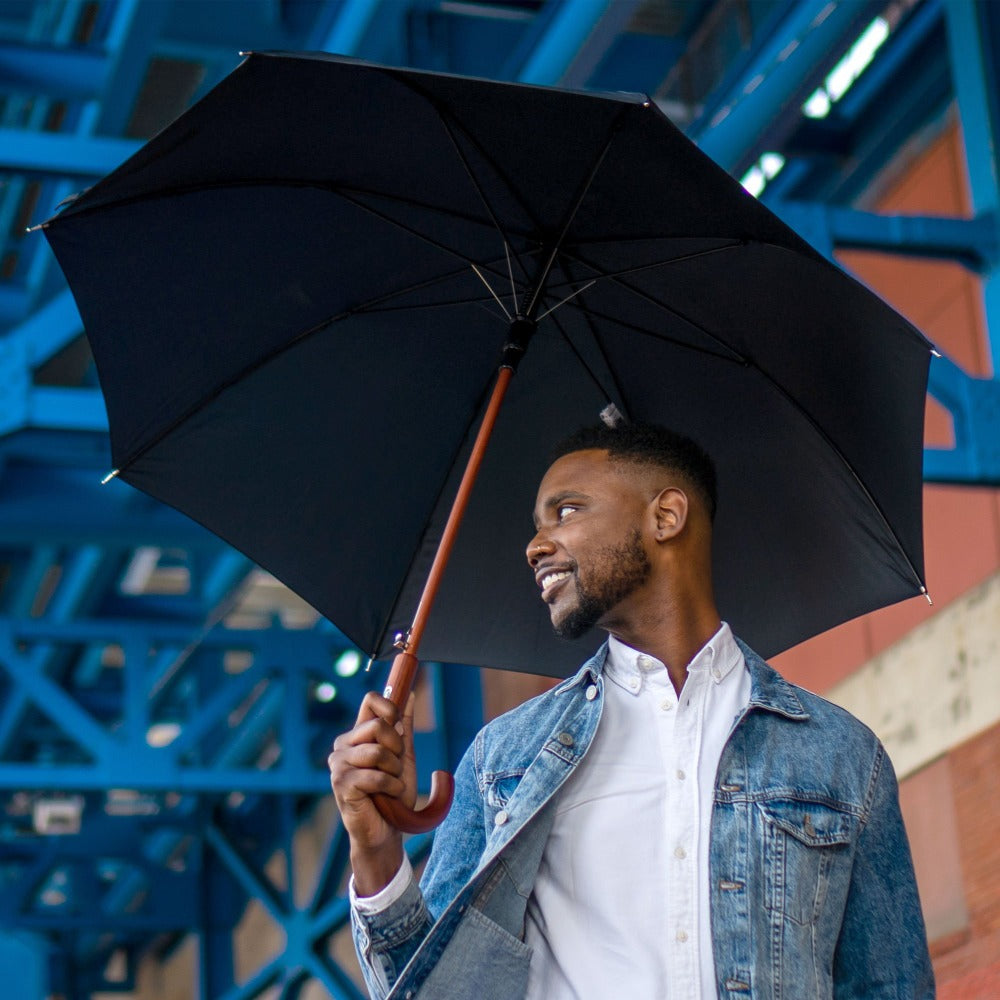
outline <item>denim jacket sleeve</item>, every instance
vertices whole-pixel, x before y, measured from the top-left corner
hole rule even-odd
[[[880,745],[868,796],[870,807],[858,841],[845,912],[834,958],[834,995],[837,1000],[933,1000],[936,990],[908,843],[898,803],[898,787],[890,761]]]
[[[389,993],[400,974],[426,937],[434,922],[476,870],[485,846],[482,800],[474,764],[478,739],[464,756],[455,773],[455,794],[452,807],[435,836],[431,853],[420,886],[412,881],[399,899],[377,914],[361,914],[352,908],[351,920],[355,946],[370,995],[374,1000],[383,1000]]]

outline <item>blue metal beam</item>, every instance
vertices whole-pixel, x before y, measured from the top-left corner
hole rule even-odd
[[[929,393],[952,414],[955,440],[955,449],[925,449],[924,474],[925,481],[943,483],[1000,486],[1000,380],[993,378],[976,378],[968,375],[946,357],[934,357],[930,370]]]
[[[816,202],[770,201],[768,207],[820,251],[831,257],[834,247],[879,251],[906,256],[954,260],[979,273],[990,272],[1000,261],[1000,231],[997,215],[985,213],[973,219],[908,215],[885,215]]]
[[[0,92],[79,100],[95,99],[104,91],[109,75],[110,61],[107,51],[102,48],[86,48],[40,43],[33,44],[2,42],[0,46]]]
[[[102,177],[123,162],[140,148],[141,144],[135,140],[106,137],[82,137],[68,134],[40,133],[14,128],[0,128],[0,166],[8,170],[33,174],[50,174],[58,176],[89,178]]]
[[[313,35],[314,47],[320,50],[343,55],[352,55],[359,51],[367,34],[374,26],[384,4],[384,0],[342,0],[334,14],[332,6],[326,7],[334,16],[332,24],[320,23]]]
[[[554,16],[548,22],[543,34],[516,75],[520,82],[532,84],[554,84],[560,82],[597,25],[613,5],[611,0],[560,0]]]
[[[802,0],[788,7],[787,13],[756,54],[751,65],[725,93],[714,97],[706,108],[706,113],[694,126],[692,136],[702,149],[726,170],[736,173],[754,153],[778,144],[774,125],[789,113],[797,120],[802,98],[838,57],[842,46],[877,13],[880,4],[868,2],[831,2],[827,0]]]

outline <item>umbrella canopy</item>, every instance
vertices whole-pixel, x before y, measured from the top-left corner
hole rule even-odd
[[[380,67],[324,55],[252,54],[219,86],[129,160],[46,223],[46,232],[80,307],[106,397],[114,460],[123,479],[205,524],[298,592],[364,650],[382,656],[410,621],[494,377],[511,316],[526,315],[538,325],[504,404],[423,641],[422,657],[560,675],[578,665],[600,636],[569,643],[554,637],[524,557],[535,493],[553,444],[613,402],[626,417],[664,423],[699,440],[720,470],[715,552],[717,604],[736,632],[767,656],[858,614],[922,592],[921,432],[930,346],[910,324],[801,240],[696,148],[645,97],[584,94]]]

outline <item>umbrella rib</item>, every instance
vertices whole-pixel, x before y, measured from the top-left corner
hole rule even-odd
[[[479,196],[496,229],[504,243],[505,247],[509,247],[509,240],[507,234],[470,165],[454,134],[449,118],[437,103],[431,101],[442,122],[462,165]],[[453,122],[473,144],[498,175],[521,206],[525,213],[537,227],[537,221],[499,166],[486,152],[469,132],[458,121]],[[514,255],[525,279],[528,279],[527,271],[520,259]]]
[[[613,271],[605,271],[582,256],[563,250],[564,255],[569,259],[577,263],[581,263],[591,269],[600,278],[616,278],[677,263],[681,263],[730,250],[747,246],[747,241],[739,240],[727,244],[649,263]],[[559,288],[574,283],[567,281],[552,285],[551,288]]]
[[[77,218],[146,202],[176,198],[203,192],[250,187],[261,187],[308,188],[344,197],[353,204],[363,208],[368,207],[351,197],[348,193],[382,199],[408,207],[438,213],[447,218],[487,228],[493,228],[491,223],[481,218],[444,207],[388,193],[347,184],[338,184],[314,179],[266,178],[244,178],[201,182],[143,192],[94,205],[90,205],[74,210],[71,203],[67,205],[66,210],[40,223],[39,228],[46,229],[67,218]],[[528,234],[516,233],[522,237]]]
[[[537,304],[541,296],[548,277],[562,248],[567,233],[619,131],[623,125],[627,108],[623,108],[618,111],[610,128],[603,146],[591,166],[564,219],[557,236],[550,246],[548,256],[538,274],[524,313],[526,317],[533,319]]]
[[[919,588],[921,593],[926,594],[925,584],[909,556],[897,533],[879,504],[858,472],[839,446],[803,405],[766,371],[755,362],[748,360],[747,365],[756,371],[799,413],[837,457],[849,473],[881,521],[885,529],[896,545]]]
[[[626,397],[624,389],[620,381],[601,337],[597,326],[593,321],[593,315],[589,310],[584,313],[585,321],[590,331],[591,336],[599,351],[616,390],[619,398],[626,411],[625,416],[630,419],[630,408],[625,401]]]
[[[387,300],[435,285],[465,273],[462,268],[385,294],[326,318],[294,336],[244,367],[207,393],[118,466],[114,471],[113,476],[124,471],[210,402],[218,397],[229,388],[247,377],[255,371],[309,337],[334,324],[359,314],[369,314],[380,311],[371,307]],[[398,308],[416,308],[410,306]]]
[[[489,165],[530,220],[536,229],[540,228],[539,221],[521,195],[517,187],[478,140],[435,96],[411,79],[402,79],[383,67],[384,72],[391,76],[393,80],[407,87],[414,93],[419,95],[434,109],[446,131],[460,161],[492,220],[494,226],[505,243],[509,243],[506,233],[499,221],[453,131],[453,127],[458,129]],[[526,270],[518,259],[518,264],[527,280],[528,275]]]
[[[644,291],[633,286],[617,277],[610,276],[609,280],[616,285],[662,310],[676,317],[695,329],[730,353],[733,360],[746,364],[747,359],[722,339],[683,313]],[[591,266],[585,261],[568,254],[567,255],[570,259],[587,266]]]
[[[581,310],[587,315],[622,327],[633,332],[648,336],[662,342],[706,356],[744,366],[749,365],[749,361],[734,352],[727,354],[671,337],[659,331],[649,329],[608,314],[589,306]],[[572,308],[579,308],[574,303]]]
[[[553,321],[563,339],[607,402],[613,402],[611,395],[579,350],[558,318],[553,315]],[[619,392],[619,399],[622,399],[619,385],[613,373],[611,373],[615,387]],[[605,354],[604,359],[608,361]]]

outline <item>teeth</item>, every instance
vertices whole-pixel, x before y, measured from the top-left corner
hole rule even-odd
[[[563,571],[561,572],[551,573],[544,576],[541,581],[542,591],[546,590],[552,585],[566,578],[570,575],[568,572]]]

